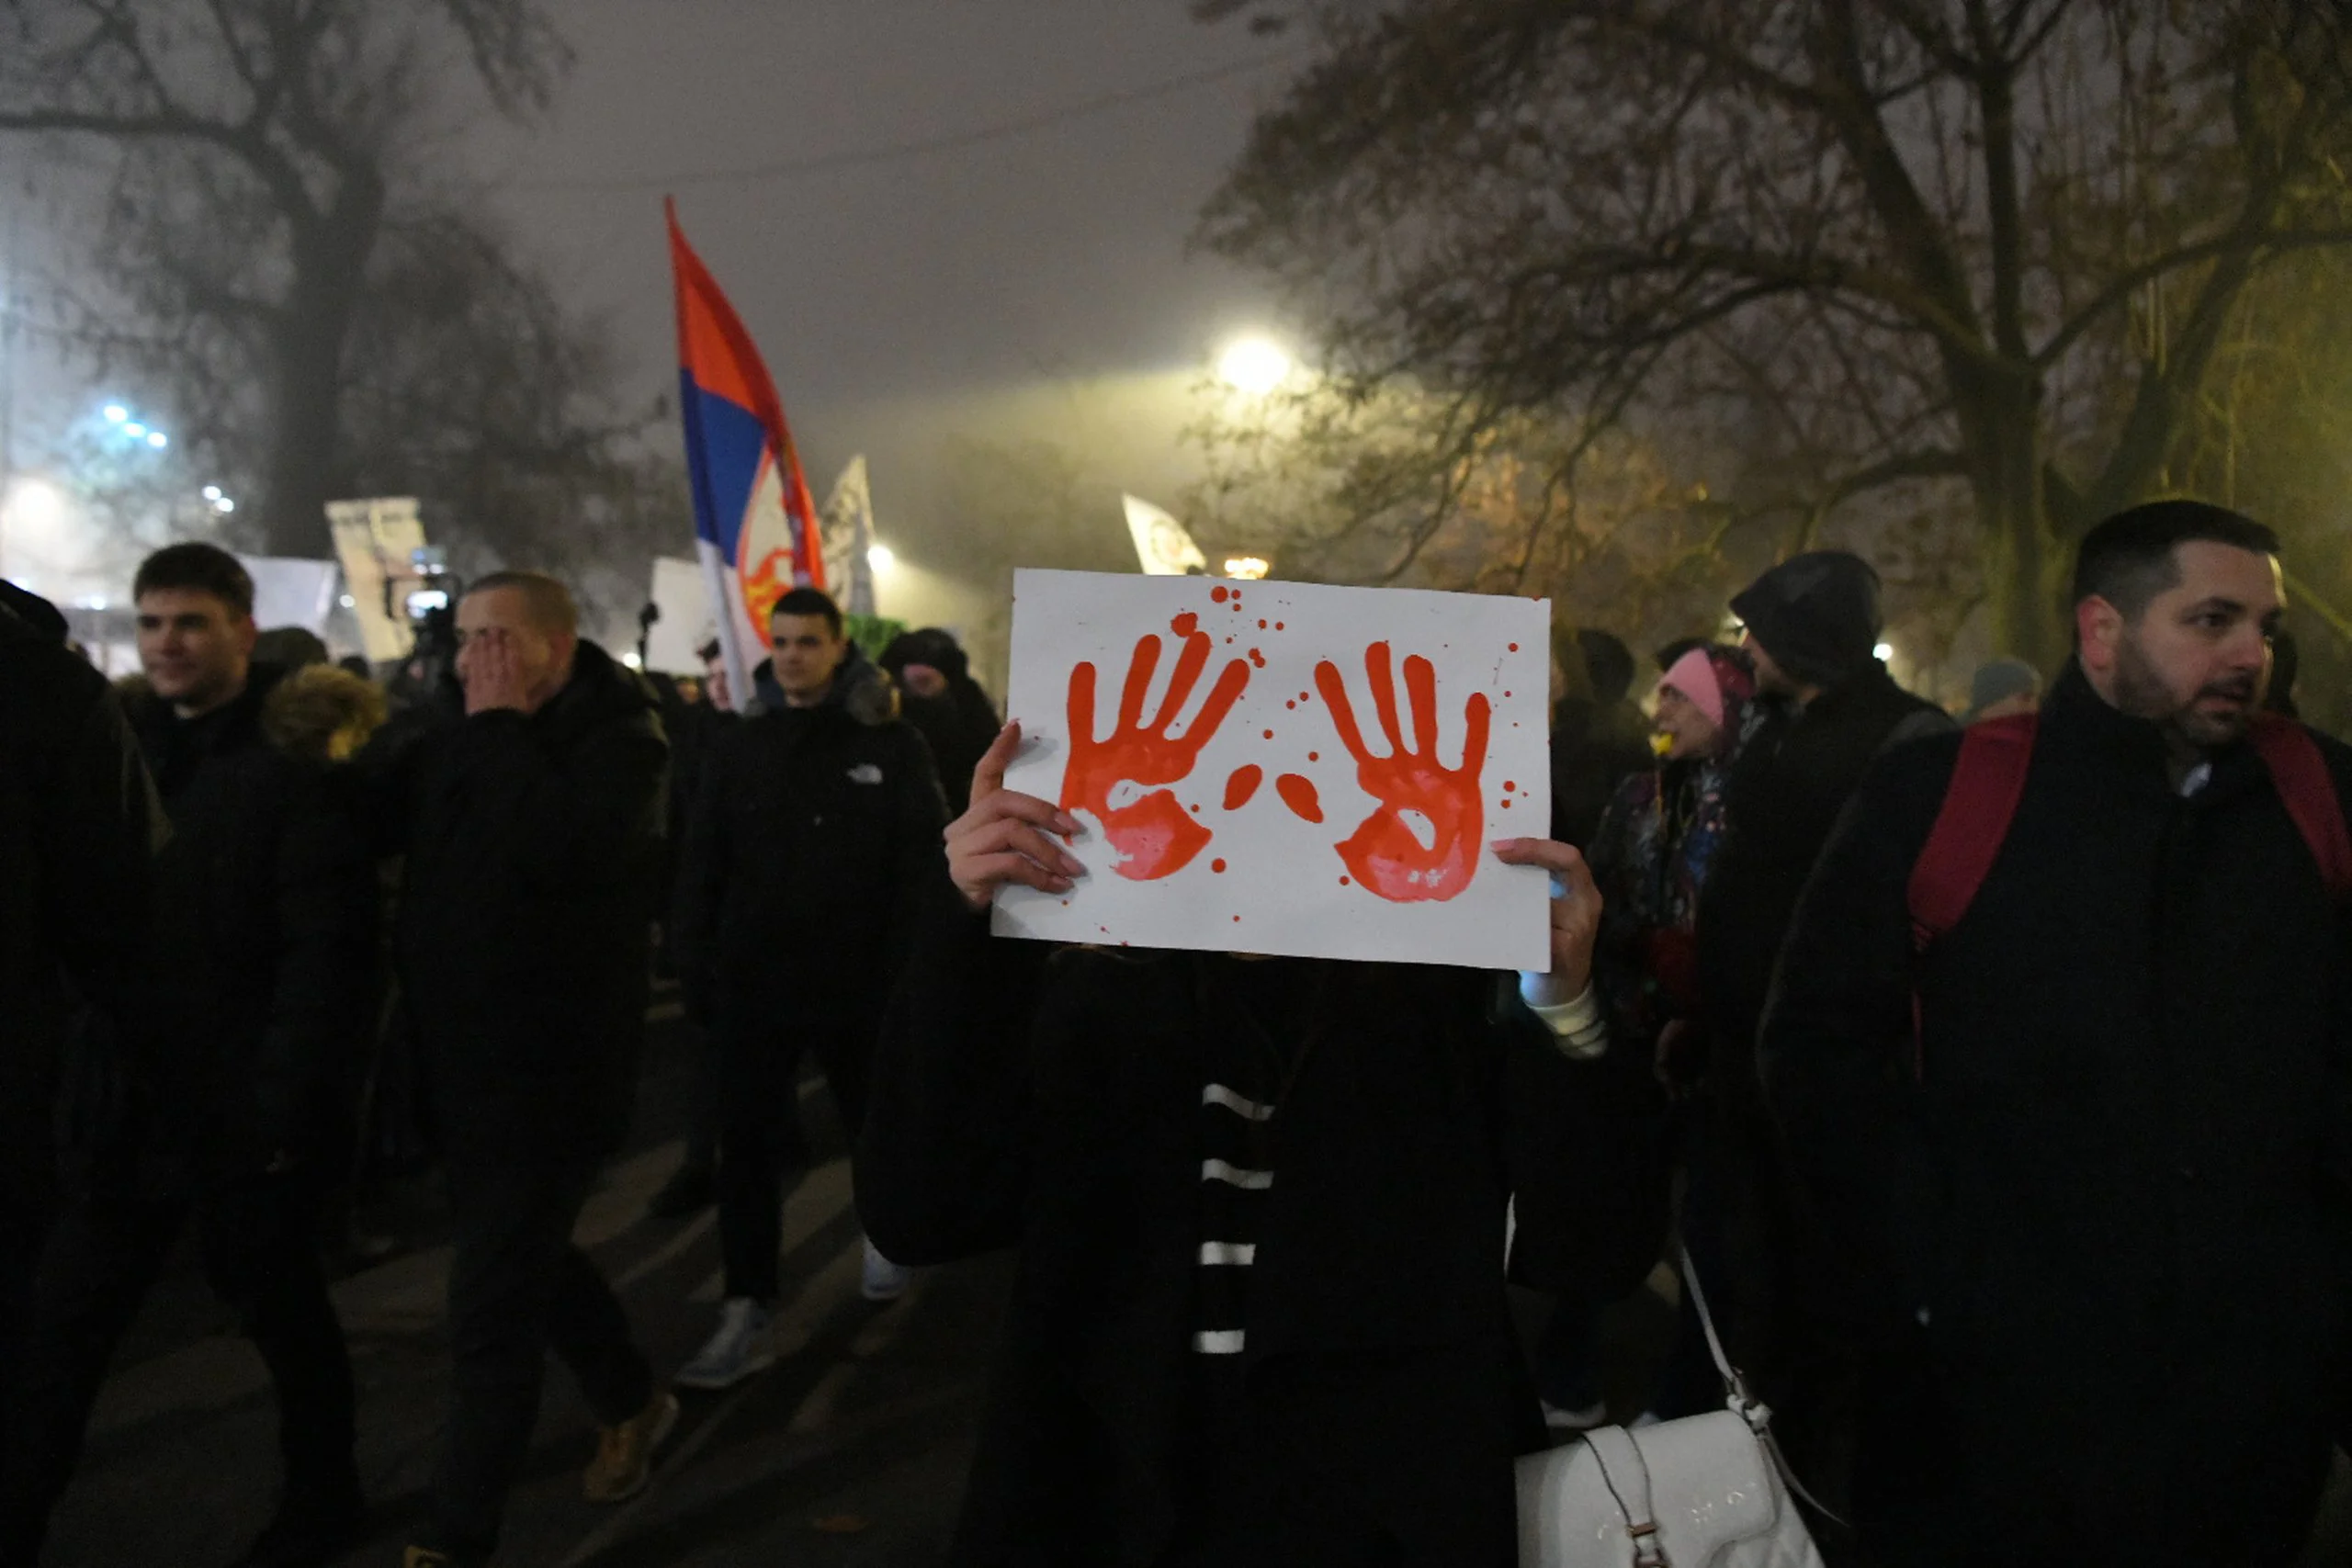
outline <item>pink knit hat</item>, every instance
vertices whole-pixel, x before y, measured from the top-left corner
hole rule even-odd
[[[1723,728],[1725,719],[1725,702],[1714,666],[1705,647],[1690,649],[1667,671],[1660,684],[1671,687],[1700,709],[1716,728]]]

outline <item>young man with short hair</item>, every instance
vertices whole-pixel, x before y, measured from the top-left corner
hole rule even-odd
[[[618,1149],[629,1122],[650,989],[650,919],[660,874],[667,748],[650,690],[579,631],[571,594],[552,577],[509,570],[476,581],[457,608],[466,717],[426,733],[387,773],[382,816],[386,844],[407,854],[397,953],[424,1058],[431,1118],[443,1147],[457,1228],[448,1292],[454,1371],[450,1423],[421,1542],[408,1551],[410,1568],[479,1564],[495,1550],[506,1496],[527,1458],[546,1354],[551,1348],[575,1375],[603,1432],[583,1483],[590,1501],[617,1501],[639,1491],[679,1411],[634,1343],[623,1308],[571,1234],[603,1163]]]
[[[30,1561],[51,1507],[70,1479],[107,1363],[185,1222],[193,1215],[208,1281],[242,1319],[277,1392],[285,1490],[277,1517],[242,1561],[253,1568],[324,1564],[357,1539],[362,1515],[351,1367],[316,1248],[317,1202],[344,1159],[345,1065],[372,1017],[378,890],[372,864],[346,803],[322,769],[271,739],[285,670],[254,660],[253,582],[235,558],[208,543],[184,543],[152,554],[135,576],[138,648],[147,684],[125,705],[174,829],[157,864],[154,963],[161,1018],[180,1043],[167,1082],[135,1070],[122,1123],[103,1130],[82,1190],[73,1193],[43,1258],[22,1392],[10,1424],[0,1510],[0,1558]]]
[[[2176,500],[2137,507],[2101,523],[2082,542],[2075,581],[2075,655],[2041,711],[1892,752],[1871,772],[1821,859],[1784,952],[1761,1045],[1767,1082],[1800,1173],[1866,1271],[1856,1309],[1869,1353],[1856,1497],[1866,1549],[1894,1568],[2099,1562],[2165,1567],[2292,1562],[2312,1521],[2352,1384],[2352,863],[2343,815],[2352,750],[2257,711],[2283,597],[2276,536],[2220,506]]]
[[[923,878],[935,859],[944,813],[928,747],[907,723],[861,702],[880,678],[846,640],[840,610],[822,592],[801,587],[780,597],[771,616],[772,657],[760,677],[761,712],[730,728],[717,749],[691,820],[682,870],[678,925],[681,968],[692,1009],[711,1020],[723,1089],[718,1191],[727,1293],[718,1330],[677,1378],[685,1388],[722,1389],[773,1365],[772,1313],[778,1295],[782,1177],[807,1157],[797,1122],[796,1080],[803,1049],[814,1048],[852,1138],[863,1122],[865,1077],[887,997],[910,941]],[[906,1274],[868,1247],[865,1292],[884,1300],[905,1290]]]

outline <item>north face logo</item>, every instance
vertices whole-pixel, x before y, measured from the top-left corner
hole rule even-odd
[[[862,784],[877,785],[883,783],[885,775],[878,766],[870,762],[859,764],[848,770],[847,775],[850,780]]]

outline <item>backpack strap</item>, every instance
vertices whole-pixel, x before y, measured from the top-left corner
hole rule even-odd
[[[1912,872],[1906,894],[1916,951],[1922,953],[1959,923],[1988,875],[2021,800],[2037,732],[2037,715],[2019,715],[1979,723],[1964,730],[1959,756],[1934,827]]]
[[[2290,816],[2312,852],[2331,898],[2339,903],[2352,900],[2352,838],[2334,778],[2319,748],[2303,726],[2277,715],[2259,715],[2247,736],[2261,758]]]

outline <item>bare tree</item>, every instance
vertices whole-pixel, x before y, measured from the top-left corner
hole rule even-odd
[[[1337,367],[1374,382],[1407,374],[1488,418],[1562,407],[1589,421],[1638,415],[1686,435],[1713,423],[1758,440],[1752,481],[1769,478],[1802,524],[1921,483],[1953,487],[1973,512],[1997,637],[2047,664],[2061,651],[2055,606],[2067,544],[2087,522],[2156,488],[2248,284],[2284,255],[2352,241],[2341,159],[2352,139],[2352,85],[2339,7],[2316,0],[1325,0],[1305,6],[1324,50],[1253,137],[1203,221],[1212,246],[1284,277],[1318,317]],[[1282,21],[1281,6],[1207,6]]]
[[[188,434],[240,460],[252,446],[258,543],[277,553],[315,553],[322,503],[351,485],[356,469],[345,428],[350,355],[388,229],[425,190],[434,134],[458,114],[446,85],[469,80],[496,111],[520,115],[544,105],[569,55],[533,0],[0,0],[0,130],[92,140],[113,154],[96,268],[119,299],[93,301],[103,351],[153,367],[180,389]]]

